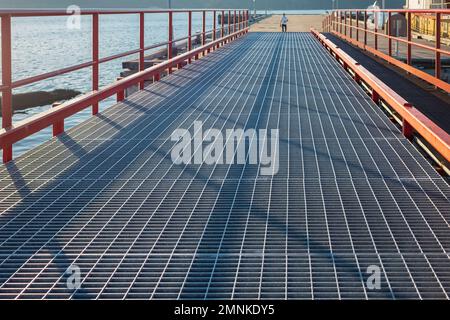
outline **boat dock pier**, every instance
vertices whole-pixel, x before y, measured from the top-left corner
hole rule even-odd
[[[19,123],[12,123],[7,99],[11,88],[32,80],[13,83],[7,73],[11,61],[8,22],[17,15],[43,15],[43,12],[1,13],[3,50],[3,128],[0,133],[4,164],[0,165],[0,298],[15,299],[327,299],[448,299],[450,294],[450,186],[446,172],[450,157],[450,108],[444,97],[450,86],[439,78],[431,79],[409,65],[407,77],[373,55],[354,46],[337,35],[335,13],[324,17],[323,28],[287,33],[252,30],[248,23],[249,11],[238,10],[240,19],[230,28],[214,24],[221,36],[206,42],[206,33],[202,33],[203,44],[172,57],[172,32],[168,29],[168,59],[149,67],[144,64],[146,43],[140,43],[140,71],[101,89],[95,81],[99,62],[94,40],[93,91]],[[270,150],[272,163],[261,159],[264,143],[253,163],[246,155],[243,161],[194,161],[206,152],[203,144],[189,144],[192,156],[182,163],[173,158],[175,132],[193,135],[215,128],[216,136],[227,137],[226,130],[254,130]],[[13,157],[14,143],[52,125],[54,138],[18,157]],[[64,119],[88,107],[93,109],[93,117],[69,130],[64,130]],[[99,113],[96,107],[100,101],[115,94],[118,103]],[[74,269],[79,271],[80,285],[74,288],[66,285]],[[380,277],[379,286],[367,285],[374,272]],[[110,12],[84,12],[93,16],[94,32],[98,16]],[[137,85],[140,90],[125,97],[124,90]],[[275,144],[267,143],[265,132]],[[150,12],[134,12],[142,17]],[[171,22],[172,11],[166,11]]]

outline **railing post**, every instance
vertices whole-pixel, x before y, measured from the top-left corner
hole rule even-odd
[[[408,40],[407,47],[407,64],[410,65],[411,65],[411,55],[412,57],[411,48],[412,50],[411,43],[411,12],[408,12],[407,15],[407,42]]]
[[[242,24],[241,26],[242,21],[241,12],[243,11],[239,10],[238,19],[238,30],[240,31],[242,28]]]
[[[387,28],[388,28],[387,32],[388,36],[388,52],[389,56],[392,56],[392,43],[391,22],[391,18],[392,16],[390,11],[389,10],[388,15]]]
[[[231,32],[231,10],[228,10],[228,20],[227,18],[228,22],[228,34],[232,33]]]
[[[216,31],[217,33],[216,28],[216,12],[214,9],[213,14],[213,41],[217,40],[216,39]]]
[[[435,49],[436,49],[435,54],[435,77],[439,79],[441,78],[441,54],[439,51],[441,47],[441,13],[437,12],[436,15],[436,30]]]
[[[249,12],[247,9],[246,14],[246,27],[249,27],[249,20],[250,14],[249,16]]]
[[[349,35],[351,40],[352,36],[352,32],[353,34],[352,29],[353,29],[352,26],[352,11],[350,11],[349,14]]]
[[[123,90],[121,90],[117,92],[117,102],[120,102],[124,100],[125,98],[125,91]]]
[[[203,11],[202,14],[202,45],[205,45],[206,41],[206,11]]]
[[[139,13],[140,25],[140,43],[139,64],[139,70],[142,71],[145,69],[145,54],[144,50],[145,46],[145,38],[144,34],[145,26],[145,16],[144,12]],[[141,81],[143,82],[140,82],[139,86],[141,90],[144,89],[145,83],[145,81]]]
[[[413,140],[414,130],[410,123],[404,119],[402,121],[402,132],[405,138],[409,139],[407,140]],[[404,107],[408,109],[412,107],[413,106],[409,103],[405,103],[404,106]]]
[[[358,43],[359,39],[359,11],[356,11],[356,40]]]
[[[364,46],[367,46],[367,11],[364,11]]]
[[[233,33],[236,32],[236,10],[234,10],[233,21]]]
[[[376,11],[374,11],[374,47],[376,51],[378,48],[378,15]]]
[[[92,31],[92,58],[93,62],[92,71],[92,90],[95,91],[99,90],[99,15],[95,12],[92,17],[92,24],[93,22]],[[98,103],[95,103],[92,107],[92,114],[95,115],[98,113]]]
[[[168,60],[172,59],[173,49],[173,42],[172,44],[173,38],[173,16],[172,11],[169,11],[168,14],[168,25],[169,23],[168,30]],[[172,67],[170,66],[169,66],[168,71],[169,75],[172,71]]]
[[[332,28],[333,18],[331,15],[329,15],[328,20],[328,32],[331,32]]]
[[[57,136],[62,133],[64,132],[64,119],[54,122],[52,132],[53,136]],[[53,108],[57,107],[61,105],[61,103],[57,102],[56,102],[52,104],[52,108]]]
[[[192,49],[192,11],[189,11],[188,14],[188,51],[191,51]],[[192,59],[190,58],[189,57],[188,62],[191,63]]]
[[[347,17],[348,11],[344,11],[345,26],[345,30],[344,34],[347,35],[348,31],[347,33],[347,26],[348,22],[347,21]]]
[[[224,12],[222,9],[221,16],[221,38],[225,37],[224,36]]]
[[[335,24],[334,30],[337,32],[339,32],[340,28],[340,12],[338,11],[336,11]]]
[[[11,16],[7,15],[3,15],[1,18],[1,38],[2,60],[2,85],[6,87],[2,92],[2,128],[6,129],[12,125],[12,60],[11,37]],[[12,144],[1,146],[3,150],[3,162],[5,163],[11,161],[13,155],[12,148]]]

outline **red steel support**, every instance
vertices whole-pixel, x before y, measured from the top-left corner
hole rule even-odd
[[[188,14],[188,51],[191,51],[192,49],[192,11],[189,11]],[[190,58],[189,57],[188,62],[191,63],[192,59]]]
[[[344,16],[344,35],[347,35],[347,12],[345,11],[343,12]]]
[[[222,15],[220,17],[220,36],[222,39],[225,34],[225,29],[224,31],[225,25],[224,26],[225,19],[224,17],[225,11],[222,10]]]
[[[376,91],[372,89],[372,93],[371,97],[374,103],[375,102],[377,105],[379,102],[379,95]]]
[[[238,23],[239,21],[238,26],[238,30],[241,30],[242,28],[242,18],[241,14],[242,16],[242,12],[240,9],[238,16]]]
[[[216,11],[213,11],[213,36],[212,38],[214,42],[216,39],[216,32],[217,34],[216,25]]]
[[[412,50],[411,43],[412,36],[411,31],[411,12],[408,12],[407,15],[407,42],[408,40],[407,49],[407,64],[410,65],[411,65]]]
[[[173,49],[173,14],[171,10],[168,15],[168,51],[167,56],[168,54],[168,60],[172,59]],[[173,68],[169,67],[168,70],[169,73],[171,73]]]
[[[246,29],[249,25],[249,13],[247,9],[245,12],[245,22],[246,20],[245,25]]]
[[[224,37],[224,12],[222,9],[221,16],[221,37]]]
[[[352,25],[352,11],[350,11],[349,14],[349,35],[351,39],[352,37],[352,28],[353,30]]]
[[[233,32],[236,32],[236,21],[237,23],[236,18],[236,10],[234,10],[233,21]]]
[[[125,92],[126,91],[122,90],[118,92],[117,95],[117,102],[120,102],[124,100],[125,98]]]
[[[145,28],[145,14],[140,12],[139,16],[140,24],[139,23],[140,31],[139,37],[140,41],[139,64],[139,70],[142,71],[145,69],[145,49],[144,51],[145,45],[145,36],[144,32]],[[141,90],[144,89],[145,83],[145,81],[141,81],[143,82],[140,82],[139,86]]]
[[[1,38],[2,60],[2,85],[5,87],[2,92],[2,128],[6,129],[12,125],[12,60],[11,37],[11,18],[8,14],[1,17]],[[12,160],[12,144],[3,146],[3,162],[5,163]]]
[[[202,45],[205,45],[206,41],[206,13],[207,12],[203,11],[202,16]]]
[[[439,51],[441,47],[441,13],[436,13],[436,34],[435,47],[436,51],[435,52],[435,77],[439,79],[441,78],[441,54]]]
[[[387,29],[388,39],[388,52],[389,56],[392,56],[392,35],[391,31],[392,27],[391,24],[391,20],[392,16],[390,10],[388,13]]]
[[[335,28],[334,26],[335,31],[339,31],[340,29],[340,12],[337,12],[336,15],[335,21],[336,19]]]
[[[93,14],[92,19],[92,58],[93,62],[92,71],[92,90],[95,91],[99,90],[99,14]],[[98,113],[98,103],[95,103],[92,107],[92,114],[95,115]]]
[[[407,120],[403,118],[402,121],[402,132],[405,137],[409,140],[412,140],[414,132],[414,128],[412,126]],[[409,110],[412,109],[412,105],[409,103],[405,103],[404,105],[405,109]]]
[[[228,20],[227,18],[228,26],[228,34],[231,34],[231,11],[228,11]]]
[[[364,14],[364,46],[368,45],[367,44],[367,17],[368,19],[367,15],[367,11],[365,11]]]
[[[375,50],[378,50],[378,14],[379,14],[378,12],[374,12],[374,46]]]
[[[359,41],[359,11],[356,11],[356,40]]]
[[[62,120],[56,121],[53,125],[52,133],[54,137],[64,132],[64,119]],[[61,103],[57,102],[55,103],[53,103],[52,106],[53,108],[61,105]]]

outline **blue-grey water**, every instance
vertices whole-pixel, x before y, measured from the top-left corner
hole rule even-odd
[[[13,80],[17,80],[90,61],[92,52],[92,17],[82,15],[80,29],[68,29],[67,24],[67,17],[40,17],[12,18],[12,44]],[[100,36],[100,58],[139,48],[139,16],[135,14],[128,15],[101,15],[99,19]],[[81,70],[56,77],[17,89],[14,93],[42,90],[65,89],[73,89],[84,93],[91,90],[91,68],[86,68]],[[166,41],[168,32],[168,23],[167,14],[147,14],[145,20],[145,44],[149,45]],[[114,82],[122,70],[122,62],[127,60],[136,59],[138,55],[134,55],[108,62],[100,66],[100,87]],[[51,128],[48,128],[19,142],[14,145],[14,157],[51,138]],[[187,13],[175,13],[174,18],[174,37],[179,38],[187,36]],[[13,118],[14,122],[20,121],[50,108],[50,106],[42,106],[15,113]],[[89,108],[65,120],[65,128],[69,128],[87,119],[92,114]],[[201,13],[193,13],[193,32],[199,32],[201,28]],[[116,97],[112,97],[100,103],[100,111],[114,103]],[[319,14],[325,11],[287,11],[286,13],[297,14],[304,13]],[[211,12],[206,18],[207,30],[212,29],[213,18]],[[270,11],[270,13],[282,13],[275,11]]]

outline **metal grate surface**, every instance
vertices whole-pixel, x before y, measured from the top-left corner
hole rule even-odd
[[[329,55],[308,33],[257,33],[250,34],[190,65],[54,139],[36,148],[0,169],[0,298],[95,298],[188,299],[239,298],[284,299],[447,298],[450,293],[450,187],[422,156]],[[174,165],[171,160],[171,133],[177,128],[191,128],[195,120],[202,120],[205,128],[280,128],[280,168],[276,176],[259,176],[259,165]],[[81,269],[81,288],[69,290],[67,268],[74,265]],[[369,265],[381,270],[381,288],[372,290],[367,286]]]

